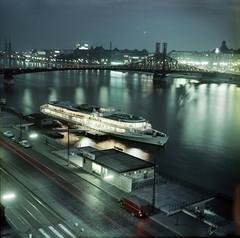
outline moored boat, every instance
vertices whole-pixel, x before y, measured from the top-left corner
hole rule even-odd
[[[136,141],[149,144],[163,146],[167,141],[169,137],[164,133],[152,128],[151,124],[147,120],[142,117],[134,116],[130,114],[124,112],[120,110],[117,110],[113,107],[102,107],[94,106],[86,104],[74,104],[67,101],[50,101],[40,107],[40,111],[45,114],[54,118],[83,126],[87,128],[102,132],[117,137],[129,140]]]

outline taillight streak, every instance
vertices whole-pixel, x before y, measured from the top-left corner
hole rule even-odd
[[[94,197],[90,194],[87,193],[75,185],[68,181],[68,180],[37,160],[23,151],[16,147],[15,146],[15,150],[11,147],[5,144],[4,144],[7,148],[13,152],[24,160],[51,180],[58,185],[68,192],[82,202],[92,209],[97,213],[113,224],[120,229],[124,233],[126,234],[130,232],[128,231],[124,231],[123,227],[119,226],[116,222],[110,219],[105,215],[87,203],[79,197],[74,193],[70,191],[67,187],[63,185],[59,182],[57,180],[42,169],[38,167],[32,162],[27,159],[22,155],[18,152],[16,150],[20,151],[22,153],[40,165],[65,181],[66,183],[71,185],[79,191],[89,196],[93,199],[93,198],[96,200],[108,209],[115,213],[115,214],[119,216],[119,214],[117,213],[109,207],[100,202],[99,200]],[[100,230],[105,233],[109,236],[108,234],[99,227],[97,226],[84,216],[77,212],[77,211],[62,200],[58,198],[58,197],[28,174],[16,165],[14,164],[9,160],[8,161],[20,170],[27,176],[29,177],[47,191],[61,202],[64,204],[76,213],[82,217],[95,226]],[[135,226],[137,225],[129,220],[129,222]],[[128,234],[129,237],[133,237],[133,234]],[[143,229],[142,230],[146,232],[148,232]],[[1,140],[1,144],[3,144],[2,142]],[[126,220],[125,216],[124,219]]]

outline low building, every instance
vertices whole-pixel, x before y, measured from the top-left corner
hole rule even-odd
[[[153,182],[154,174],[154,164],[140,159],[133,156],[125,153],[116,149],[98,150],[92,147],[89,146],[78,149],[77,155],[78,153],[77,165],[81,167],[89,173],[94,175],[123,190],[127,192],[131,192],[139,183],[144,184],[144,183],[148,184]]]

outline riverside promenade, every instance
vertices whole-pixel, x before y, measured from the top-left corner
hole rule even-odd
[[[210,224],[212,227],[211,236],[222,237],[227,236],[231,234],[236,235],[236,230],[235,225],[231,218],[232,200],[221,195],[217,196],[195,186],[191,186],[187,183],[179,182],[181,181],[162,175],[157,175],[157,182],[155,185],[155,198],[153,210],[150,212],[149,217],[163,226],[173,231],[180,236],[187,237],[204,237],[209,236],[208,230]],[[128,194],[98,177],[85,171],[78,165],[79,156],[77,153],[79,148],[70,149],[71,154],[70,161],[70,165],[66,167],[68,159],[68,151],[66,146],[57,144],[54,140],[49,139],[47,145],[44,135],[39,134],[38,139],[28,139],[31,144],[31,148],[37,151],[53,161],[63,166],[95,186],[101,189],[110,195],[116,198],[116,200]],[[0,126],[1,133],[7,130],[11,130],[15,135],[19,135],[19,117],[7,112],[3,111],[0,114]],[[146,200],[151,204],[153,203],[153,186],[149,186],[136,189],[130,193]],[[24,139],[28,138],[30,133],[34,131],[34,127],[30,127],[22,130]],[[216,210],[214,204],[220,204]],[[196,212],[196,208],[199,208],[200,212]],[[28,123],[23,121],[22,123]],[[6,140],[10,140],[8,137]]]

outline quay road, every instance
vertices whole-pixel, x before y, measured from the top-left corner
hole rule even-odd
[[[0,139],[1,149],[1,179],[2,183],[1,190],[1,194],[6,194],[6,192],[13,192],[17,195],[11,200],[1,200],[4,206],[7,219],[14,229],[14,237],[26,237],[31,234],[33,238],[38,237],[124,237],[177,237],[177,234],[153,220],[148,218],[140,219],[136,217],[132,217],[126,210],[122,209],[114,196],[111,196],[100,188],[87,181],[78,174],[78,168],[71,166],[67,167],[66,164],[60,164],[54,161],[57,157],[51,153],[52,148],[46,145],[39,140],[31,141],[32,148],[24,148],[12,141],[11,138],[4,137],[3,133],[1,133]],[[3,127],[0,131],[11,130],[16,136],[20,132],[15,129],[10,127]],[[22,138],[28,138],[24,132]],[[48,151],[48,156],[44,153]]]
[[[133,217],[119,206],[116,199],[97,187],[90,184],[85,180],[66,168],[66,164],[62,166],[49,159],[34,149],[39,143],[35,144],[33,148],[23,148],[13,142],[9,138],[6,140],[1,140],[2,152],[2,169],[1,182],[2,180],[1,194],[6,194],[7,191],[16,193],[16,197],[9,202],[3,201],[6,215],[12,226],[16,229],[17,237],[26,237],[28,233],[35,237],[157,237],[161,236],[170,237],[178,236],[173,232],[163,227],[158,223],[151,219],[140,219]]]
[[[15,158],[14,162],[24,160],[23,162],[34,171],[34,179],[44,175],[36,170],[46,171],[50,169],[56,175],[51,175],[51,181],[47,181],[47,185],[40,189],[38,184],[36,189],[31,188],[40,200],[44,201],[54,212],[65,218],[66,225],[69,231],[79,235],[76,237],[85,237],[91,232],[88,228],[94,224],[87,224],[93,222],[98,226],[103,225],[105,231],[110,236],[114,237],[119,235],[124,237],[137,235],[135,237],[154,236],[174,237],[172,236],[201,237],[207,236],[209,221],[205,219],[200,220],[188,210],[182,210],[173,212],[172,214],[166,215],[165,207],[169,208],[164,202],[180,199],[185,200],[191,196],[196,196],[195,192],[171,181],[156,186],[156,208],[149,213],[149,218],[141,220],[131,216],[127,211],[123,210],[117,206],[116,201],[126,194],[124,192],[96,177],[87,173],[77,166],[77,156],[71,156],[71,165],[66,167],[67,154],[66,149],[62,150],[49,146],[39,140],[31,140],[32,149],[20,149],[19,145],[14,145],[16,151],[23,150],[25,154],[25,159]],[[1,118],[2,126],[1,131],[11,129],[17,136],[19,132],[17,127],[12,125],[19,123],[19,119],[5,112],[1,112]],[[234,223],[230,221],[227,225],[215,227],[211,236],[223,236],[236,233]],[[144,198],[151,201],[152,197],[151,188],[146,188],[136,190],[133,194]],[[1,134],[1,144],[7,146],[8,150],[4,150],[4,154],[13,147],[10,138],[4,138]],[[87,192],[83,195],[80,189],[84,183]],[[55,183],[60,179],[59,176],[63,176],[65,181]],[[193,205],[201,206],[208,201],[204,201]],[[52,190],[59,198],[49,195]],[[8,158],[6,168],[10,169],[9,164],[11,160]],[[63,224],[57,222],[55,229],[59,229],[59,224]],[[49,227],[54,227],[51,222],[47,229],[50,233]],[[104,206],[104,210],[98,211],[101,206]],[[78,227],[74,227],[74,223],[79,223]],[[93,200],[93,205],[87,204]],[[61,201],[71,201],[65,204]],[[48,172],[44,178],[50,176]],[[35,182],[31,182],[32,186],[39,180]],[[49,191],[46,192],[48,196],[45,195],[45,189]],[[33,165],[40,169],[32,168]],[[27,133],[23,135],[27,138]],[[42,165],[46,169],[40,168]],[[66,218],[67,213],[70,218]],[[119,221],[117,226],[115,221]],[[97,232],[95,228],[92,232]],[[99,231],[98,236],[103,231]],[[107,214],[110,210],[111,215]],[[84,217],[81,216],[83,211]],[[80,232],[81,228],[85,229]],[[31,167],[28,163],[32,163]],[[62,188],[65,192],[61,191]],[[119,226],[121,227],[119,232]]]

